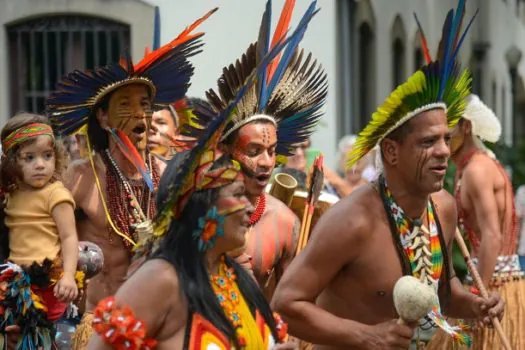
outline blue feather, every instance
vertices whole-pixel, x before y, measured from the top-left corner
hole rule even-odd
[[[259,62],[268,53],[270,44],[270,39],[272,11],[272,7],[271,0],[266,1],[266,8],[262,18],[261,26],[259,34],[257,50],[257,57]],[[257,81],[258,82],[259,100],[260,101],[267,99],[269,92],[267,88],[267,70],[262,70],[259,75]]]
[[[450,65],[451,58],[453,54],[455,48],[453,47],[456,36],[457,38],[457,33],[460,29],[459,26],[462,19],[465,8],[465,0],[459,0],[458,5],[450,30],[448,37],[446,53],[445,57],[445,61],[443,62],[444,68],[443,80],[447,82],[450,71],[449,67]],[[443,90],[440,93],[440,100],[442,97]]]
[[[446,66],[449,54],[448,55],[449,43],[452,39],[453,41],[453,36],[451,34],[452,28],[453,14],[453,10],[450,10],[447,16],[443,29],[442,40],[446,40],[442,44],[443,54],[438,56],[441,63],[441,70],[440,85],[438,93],[438,100],[441,99],[445,88],[446,78]]]
[[[460,48],[462,45],[464,39],[471,26],[471,25],[478,14],[479,13],[479,9],[477,9],[475,13],[469,22],[458,43],[454,51],[450,62],[449,63],[449,69],[452,69],[452,65],[453,66]]]
[[[282,77],[299,44],[303,37],[309,23],[312,17],[317,13],[316,6],[316,1],[314,0],[310,5],[299,23],[295,34],[290,42],[287,46],[283,54],[272,78],[270,82],[267,87],[268,93],[265,99],[260,101],[260,106],[258,107],[262,110],[265,108],[272,93],[278,83]]]

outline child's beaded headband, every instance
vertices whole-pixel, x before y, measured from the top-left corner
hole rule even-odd
[[[24,142],[30,139],[38,136],[45,135],[50,136],[54,140],[53,128],[49,125],[44,123],[32,123],[19,128],[14,131],[7,136],[2,142],[2,147],[4,154],[8,154],[6,153],[15,146]]]

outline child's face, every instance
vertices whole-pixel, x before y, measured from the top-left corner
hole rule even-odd
[[[55,171],[55,152],[52,139],[46,135],[42,135],[37,137],[33,143],[21,146],[18,153],[17,164],[22,174],[22,183],[33,188],[42,188],[50,181]]]

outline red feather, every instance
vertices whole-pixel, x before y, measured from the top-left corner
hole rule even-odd
[[[146,172],[145,163],[143,159],[135,147],[124,132],[116,128],[116,134],[128,149],[127,151],[122,149],[121,150],[125,157],[140,170]]]
[[[144,57],[148,56],[151,52],[150,48],[148,47],[145,48]]]
[[[270,49],[274,47],[284,38],[286,34],[289,29],[292,16],[295,5],[295,0],[286,0],[284,5],[274,34],[272,40],[271,44]],[[267,69],[267,81],[270,81],[277,67],[280,60],[281,55],[280,54],[272,60]]]
[[[426,64],[431,64],[432,60],[429,50],[427,40],[421,25],[418,18],[416,14],[414,13],[415,20],[419,30],[419,32],[422,48],[423,53]]]
[[[167,44],[154,51],[150,53],[141,60],[135,67],[135,72],[138,73],[145,71],[148,67],[161,57],[174,48],[196,37],[203,35],[203,33],[199,33],[191,34],[191,32],[215,12],[216,12],[218,8],[215,8],[197,20],[189,26],[182,32],[173,40]]]

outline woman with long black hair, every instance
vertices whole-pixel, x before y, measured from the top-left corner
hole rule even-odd
[[[173,217],[163,240],[156,252],[122,286],[114,298],[109,298],[100,303],[95,312],[94,327],[98,334],[91,339],[89,349],[104,349],[108,348],[133,349],[295,349],[295,344],[290,343],[282,344],[286,339],[286,327],[278,316],[274,315],[256,283],[243,268],[224,253],[243,247],[251,213],[253,208],[245,196],[243,179],[238,165],[228,157],[211,150],[204,152],[190,181],[186,183],[189,165],[195,161],[194,151],[175,154],[160,182],[157,200],[160,209],[172,200],[172,192],[177,192],[171,211]]]

